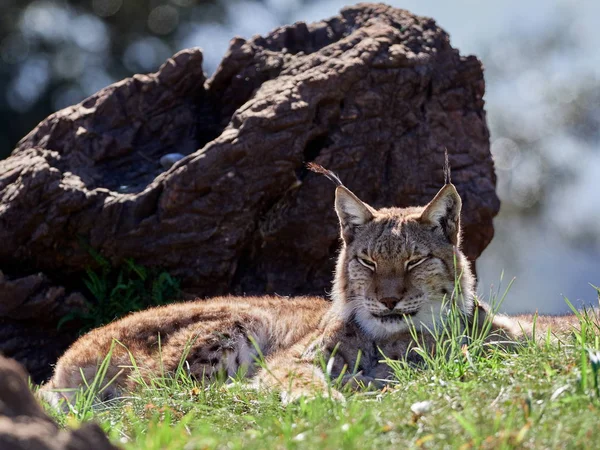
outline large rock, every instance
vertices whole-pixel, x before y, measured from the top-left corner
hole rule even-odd
[[[96,424],[88,423],[76,430],[61,430],[42,409],[33,396],[28,386],[26,373],[16,362],[0,356],[0,449],[9,450],[118,450],[108,440],[100,427]]]
[[[333,209],[333,187],[325,178],[306,172],[304,164],[313,160],[338,173],[343,181],[363,199],[375,206],[422,204],[430,200],[443,183],[444,150],[448,148],[454,181],[463,199],[464,251],[474,261],[493,237],[492,219],[499,209],[483,101],[484,85],[481,63],[473,56],[464,57],[450,46],[448,35],[432,20],[383,5],[364,4],[344,9],[338,17],[312,24],[298,23],[246,41],[236,37],[213,78],[205,80],[200,49],[185,50],[166,62],[155,75],[137,75],[108,87],[83,102],[50,116],[20,142],[10,158],[0,163],[0,268],[17,267],[20,275],[39,271],[76,277],[95,262],[81,243],[85,241],[117,266],[130,256],[145,266],[160,266],[181,279],[185,289],[201,296],[232,293],[323,294],[329,285],[338,241],[338,228]],[[158,160],[174,151],[188,155],[165,172]]]

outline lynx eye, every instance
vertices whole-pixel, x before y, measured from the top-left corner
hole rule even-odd
[[[408,272],[421,264],[426,261],[430,257],[418,257],[413,259],[406,262],[405,267]]]
[[[357,256],[357,258],[358,262],[367,268],[373,271],[375,271],[376,267],[376,263],[370,259],[365,257]]]

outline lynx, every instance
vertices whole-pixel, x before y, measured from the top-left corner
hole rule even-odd
[[[132,377],[132,356],[142,377],[174,372],[184,357],[190,374],[200,380],[212,381],[219,376],[233,377],[241,371],[257,385],[279,390],[284,402],[320,393],[341,399],[341,394],[326,383],[328,378],[317,361],[328,360],[327,375],[353,386],[368,384],[378,385],[391,377],[389,366],[381,361],[383,354],[392,359],[419,360],[411,348],[414,343],[410,328],[411,323],[427,343],[434,344],[433,337],[427,332],[444,320],[446,308],[454,307],[463,312],[468,321],[475,317],[474,311],[478,309],[480,320],[488,311],[488,307],[475,301],[473,275],[468,261],[459,249],[461,199],[454,185],[449,180],[425,207],[376,209],[361,201],[331,172],[314,164],[311,169],[324,174],[336,183],[335,204],[341,231],[341,249],[338,256],[330,302],[318,297],[285,298],[277,297],[224,297],[174,304],[139,312],[92,331],[78,339],[58,361],[52,378],[42,389],[42,395],[56,406],[61,399],[72,400],[75,389],[94,378],[100,363],[112,348],[102,399],[108,399],[135,387]],[[506,317],[495,316],[493,328],[507,339],[517,339],[522,330],[520,325]],[[266,364],[257,364],[260,355]]]

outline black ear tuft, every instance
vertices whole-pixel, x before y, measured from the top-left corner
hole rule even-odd
[[[444,173],[444,179],[445,185],[450,184],[452,184],[451,179],[451,168],[450,168],[448,152],[447,148],[445,148],[445,152]]]
[[[314,162],[310,162],[305,165],[309,170],[323,175],[332,181],[337,185],[335,196],[335,209],[340,222],[342,237],[347,244],[351,241],[357,228],[367,223],[373,219],[373,212],[371,207],[361,201],[357,196],[344,186],[340,179],[331,171]]]
[[[313,162],[306,163],[307,168],[312,171],[323,175],[333,182],[338,186],[343,186],[343,184],[337,175],[336,175],[331,171],[318,164]]]

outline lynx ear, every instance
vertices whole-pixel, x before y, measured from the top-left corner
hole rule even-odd
[[[425,208],[421,216],[421,220],[435,225],[453,245],[458,245],[458,236],[460,228],[460,215],[462,203],[461,199],[454,185],[449,182],[438,192],[434,198]]]
[[[364,203],[354,194],[349,190],[343,186],[337,186],[335,194],[335,209],[340,221],[343,239],[348,242],[353,238],[356,228],[361,226],[369,222],[374,218],[370,207]]]

